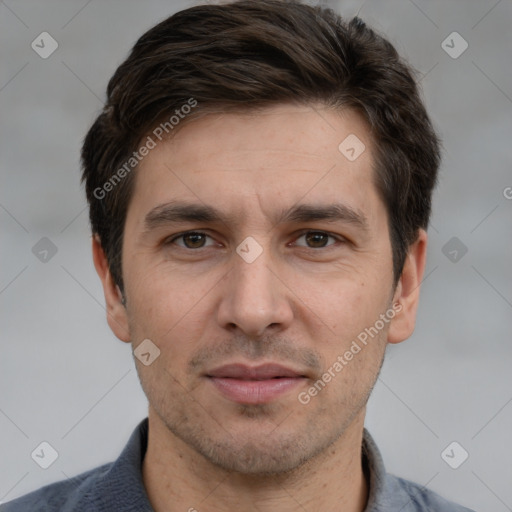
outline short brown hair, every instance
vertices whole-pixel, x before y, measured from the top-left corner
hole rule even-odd
[[[162,119],[171,115],[192,99],[195,103],[195,113],[212,111],[245,111],[284,103],[309,104],[319,102],[335,109],[355,109],[368,122],[374,143],[375,185],[387,208],[393,259],[395,284],[401,273],[409,245],[416,240],[419,228],[427,228],[431,207],[431,198],[440,161],[439,143],[419,94],[412,70],[399,56],[391,43],[368,27],[357,17],[347,22],[330,9],[306,5],[296,1],[268,0],[243,0],[229,4],[196,6],[179,12],[161,22],[140,37],[128,57],[118,68],[108,84],[106,106],[87,133],[82,150],[82,163],[92,231],[99,235],[114,280],[123,291],[121,252],[126,214],[133,190],[133,173],[124,172],[122,178],[108,187],[108,193],[98,193],[132,156],[142,140]]]

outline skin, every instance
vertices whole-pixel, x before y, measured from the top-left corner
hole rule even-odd
[[[126,221],[122,257],[126,305],[121,304],[121,294],[112,279],[99,239],[93,238],[93,259],[104,288],[109,324],[116,336],[136,348],[147,337],[160,349],[160,356],[147,367],[136,359],[140,380],[149,401],[149,442],[143,465],[143,479],[150,501],[157,512],[185,510],[212,511],[244,510],[253,511],[339,510],[358,512],[364,510],[369,490],[361,466],[361,443],[366,403],[381,366],[387,344],[404,341],[413,331],[428,238],[422,229],[410,248],[399,283],[394,287],[387,213],[373,183],[372,143],[367,126],[357,113],[283,104],[254,114],[211,114],[184,124],[172,139],[162,142],[140,163]],[[205,374],[219,365],[236,362],[251,365],[276,361],[307,376],[298,386],[266,404],[239,404],[222,396]],[[360,333],[398,302],[401,311],[306,405],[299,402],[297,393],[308,390],[351,345]],[[225,221],[165,223],[147,232],[143,218],[156,206],[175,200],[213,206],[225,213]],[[278,214],[303,203],[318,205],[342,203],[366,217],[367,229],[347,220],[277,221]],[[365,143],[367,149],[352,163],[337,148],[350,133]],[[262,247],[262,253],[249,264],[234,250],[249,235]],[[208,236],[174,238],[194,229]],[[303,232],[323,232],[315,238]]]

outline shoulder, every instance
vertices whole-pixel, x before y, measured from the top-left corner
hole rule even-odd
[[[148,424],[146,418],[136,427],[123,451],[116,461],[103,465],[72,478],[54,483],[8,503],[0,506],[0,512],[102,512],[114,510],[123,510],[123,512],[139,512],[152,510],[143,483],[141,471],[142,463],[147,446]]]
[[[403,505],[403,512],[428,512],[432,511],[441,512],[475,512],[470,509],[449,501],[445,499],[438,494],[414,482],[390,474],[386,474],[386,487],[388,491],[387,495],[402,496]]]
[[[364,428],[362,451],[364,468],[369,480],[369,495],[368,504],[365,512],[458,512],[475,512],[470,509],[446,500],[436,493],[418,484],[391,474],[386,471],[379,449],[369,432]]]
[[[99,480],[103,478],[113,464],[109,463],[86,472],[71,478],[48,485],[21,497],[0,506],[0,512],[75,512],[85,510],[92,512],[96,511],[94,488]]]

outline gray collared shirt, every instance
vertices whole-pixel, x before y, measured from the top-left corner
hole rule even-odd
[[[136,428],[120,456],[115,462],[107,464],[70,479],[49,485],[1,506],[0,512],[151,512],[155,512],[151,506],[143,484],[141,468],[147,445],[148,433],[148,422],[146,418]],[[363,439],[363,460],[366,472],[369,478],[369,499],[365,512],[474,512],[468,509],[447,501],[435,493],[413,483],[386,473],[380,453],[373,439],[365,428]]]

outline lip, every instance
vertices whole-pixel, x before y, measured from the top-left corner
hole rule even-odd
[[[246,404],[258,404],[271,402],[304,382],[307,377],[299,371],[278,364],[270,363],[257,366],[250,366],[242,364],[232,364],[224,365],[208,372],[206,376],[224,397],[234,402]]]

